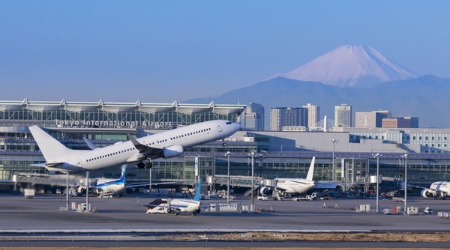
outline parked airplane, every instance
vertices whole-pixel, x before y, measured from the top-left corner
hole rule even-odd
[[[438,198],[445,199],[445,197],[450,195],[450,182],[442,181],[440,182],[435,182],[431,184],[429,190],[428,188],[424,188],[421,192],[421,195],[426,198],[432,197]]]
[[[227,120],[214,120],[187,126],[136,139],[130,136],[130,141],[120,142],[113,145],[93,150],[73,150],[69,149],[41,129],[37,126],[28,127],[46,160],[45,167],[50,171],[71,172],[95,170],[126,164],[138,163],[138,168],[151,168],[152,164],[151,159],[162,158],[166,159],[183,154],[184,148],[222,139],[230,136],[240,129],[241,125],[237,123],[233,123]]]
[[[179,215],[183,212],[188,213],[192,213],[194,216],[200,213],[200,202],[201,182],[201,178],[198,183],[196,194],[193,200],[191,199],[168,199],[166,200],[158,199],[149,204],[144,206],[147,208],[147,213],[174,213],[175,215]]]
[[[125,180],[126,170],[126,166],[123,166],[122,169],[121,175],[119,179],[112,179],[100,178],[98,179],[94,188],[96,193],[99,195],[106,195],[119,194],[123,191],[124,191],[127,185]],[[82,189],[80,193],[84,193]]]
[[[123,165],[121,175],[119,179],[103,178],[94,178],[93,183],[91,181],[92,186],[90,187],[91,191],[99,196],[108,196],[116,194],[122,195],[124,191],[128,188],[148,186],[150,185],[148,182],[128,185],[125,179],[126,173],[126,165]],[[72,190],[73,194],[84,194],[86,190],[86,184],[84,183],[85,179],[80,180],[81,185],[77,186]],[[163,183],[152,183],[152,185],[171,184],[179,182],[165,182]]]
[[[273,189],[282,191],[285,193],[295,193],[299,194],[307,192],[318,184],[313,180],[315,157],[313,157],[310,166],[306,179],[302,178],[275,178],[272,183],[272,185],[266,185],[266,187],[261,187],[260,193],[264,195],[269,193]],[[336,188],[335,184],[331,185],[326,185],[329,189]]]

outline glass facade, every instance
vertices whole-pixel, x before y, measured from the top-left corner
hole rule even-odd
[[[377,139],[381,140],[385,143],[410,144],[420,145],[420,153],[450,153],[450,129],[422,129],[419,128],[415,129],[402,130],[390,129],[380,129],[356,130],[358,129],[351,130],[347,130],[350,134],[349,138],[351,143],[359,143],[363,140]]]
[[[179,104],[176,102],[169,104],[141,103],[142,102],[130,103],[107,103],[102,101],[95,103],[66,102],[64,99],[60,102],[33,102],[26,99],[22,102],[0,101],[0,126],[28,126],[32,124],[48,127],[79,127],[88,128],[92,127],[101,128],[129,128],[152,129],[169,129],[193,124],[205,121],[221,119],[236,121],[247,105],[217,105],[213,103],[207,104]]]
[[[135,134],[140,137],[150,133],[157,133],[159,129],[169,129],[215,119],[227,119],[236,122],[245,105],[219,105],[145,104],[135,103],[131,104],[79,103],[48,103],[38,102],[25,104],[21,102],[7,103],[0,101],[0,180],[11,180],[14,174],[23,173],[49,173],[43,168],[32,165],[46,163],[27,128],[35,124],[46,127],[50,134],[72,149],[88,149],[83,137],[90,139],[99,147],[110,145],[118,141],[127,140],[127,134]],[[275,141],[277,134],[247,132],[244,137],[226,141],[227,147],[222,146],[222,141],[214,142],[185,149],[185,155],[168,159],[158,159],[153,161],[152,178],[156,181],[181,181],[185,184],[192,185],[195,179],[195,158],[198,156],[201,176],[206,183],[207,176],[226,175],[228,171],[228,162],[225,152],[232,152],[230,168],[232,175],[251,176],[251,158],[247,155],[252,151],[270,151],[269,145]],[[414,183],[426,185],[434,181],[450,179],[450,157],[444,157],[449,150],[450,130],[395,130],[349,131],[350,142],[356,143],[364,139],[377,139],[392,143],[419,143],[426,153],[441,153],[442,158],[429,159],[428,155],[423,155],[418,159],[408,159],[408,180]],[[255,176],[266,179],[283,178],[305,178],[308,172],[312,155],[316,156],[314,180],[321,181],[330,181],[332,177],[332,159],[331,152],[320,152],[304,150],[285,154],[280,150],[270,152],[264,157],[255,159]],[[376,173],[376,161],[370,153],[363,157],[358,153],[349,152],[347,156],[336,156],[336,174],[338,182],[354,183],[363,181],[366,177]],[[403,180],[404,167],[402,160],[393,156],[380,159],[380,172],[382,176]],[[149,180],[150,173],[148,169],[140,169],[132,165],[127,172],[127,182],[141,182]],[[120,167],[91,172],[91,177],[119,178]],[[286,138],[294,143],[296,139]]]
[[[0,111],[0,125],[9,125],[13,124],[18,125],[27,126],[30,121],[35,121],[34,123],[48,127],[87,127],[110,128],[123,128],[121,127],[148,129],[169,129],[211,120],[216,120],[220,119],[236,121],[239,114],[222,114],[210,112],[193,114],[188,114],[180,113],[175,111],[158,113],[153,114],[139,111],[129,111],[118,113],[114,113],[101,110],[91,111],[73,112],[65,110],[47,111],[37,111],[21,109],[19,110]]]

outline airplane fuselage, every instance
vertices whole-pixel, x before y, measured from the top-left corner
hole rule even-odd
[[[113,180],[109,182],[101,183],[97,182],[97,186],[95,187],[99,190],[98,191],[102,193],[115,194],[122,192],[126,187],[126,183],[122,182],[117,182],[114,180]]]
[[[450,196],[450,182],[442,181],[438,182],[435,182],[431,184],[429,189],[424,189],[421,191],[421,195],[426,198],[428,198],[434,196],[436,197],[441,196],[441,197]]]
[[[450,182],[446,182],[440,181],[442,182],[435,182],[430,185],[430,189],[437,191],[444,192],[448,194],[450,194]]]
[[[199,210],[200,206],[200,202],[199,201],[184,199],[174,199],[170,201],[169,204],[170,207],[174,207],[181,212],[193,213]]]
[[[308,180],[304,179],[288,178],[276,178],[276,188],[283,190],[287,193],[304,193],[312,189],[316,182]]]
[[[62,170],[69,171],[96,170],[131,163],[139,162],[146,159],[167,158],[183,154],[185,148],[226,138],[230,136],[240,129],[240,125],[226,120],[214,120],[175,129],[136,139],[141,144],[164,152],[154,155],[142,155],[132,141],[120,142],[110,146],[93,150],[71,150],[69,155],[62,155],[56,159],[52,159],[53,162],[64,164],[59,164],[53,169],[49,161],[46,169],[58,171]]]

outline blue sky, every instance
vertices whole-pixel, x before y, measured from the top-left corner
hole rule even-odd
[[[450,78],[449,62],[450,52],[450,1],[0,1],[0,100],[21,100],[26,97],[32,100],[97,101],[101,98],[105,101],[134,102],[139,99],[143,102],[171,102],[218,95],[237,88],[251,85],[269,78],[277,73],[288,72],[317,57],[342,45],[349,44],[370,46],[401,65],[420,74],[432,74],[444,78]]]

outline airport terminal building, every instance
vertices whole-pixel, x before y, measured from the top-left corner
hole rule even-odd
[[[184,155],[168,159],[156,159],[152,171],[152,181],[180,181],[180,187],[193,185],[196,172],[206,181],[214,180],[215,176],[226,175],[228,170],[228,159],[225,153],[231,151],[230,164],[232,176],[251,176],[251,167],[249,153],[255,151],[259,157],[255,159],[255,175],[264,179],[271,179],[279,177],[305,177],[312,157],[316,157],[314,179],[320,181],[332,181],[333,163],[333,150],[335,154],[335,170],[337,183],[350,184],[367,184],[369,175],[375,175],[376,165],[375,153],[381,153],[380,162],[380,172],[382,176],[402,181],[406,161],[408,167],[408,180],[417,184],[427,185],[435,181],[450,180],[450,157],[445,140],[450,137],[446,130],[439,131],[433,130],[429,136],[426,131],[395,132],[348,130],[325,132],[239,131],[231,137],[226,139],[226,148],[221,142],[214,142],[186,149]],[[33,125],[42,126],[53,136],[69,147],[75,149],[89,149],[83,139],[85,137],[93,141],[99,147],[110,145],[127,139],[127,134],[134,134],[138,137],[209,120],[225,119],[237,122],[246,105],[220,104],[211,103],[207,104],[155,103],[142,103],[138,101],[134,103],[85,102],[51,101],[30,101],[26,99],[22,101],[0,101],[0,180],[7,182],[20,173],[48,173],[45,169],[31,165],[45,162],[27,127]],[[128,182],[140,182],[149,180],[150,170],[129,167],[126,178]],[[120,168],[112,168],[90,173],[92,177],[117,178],[120,174]],[[443,149],[432,151],[419,141],[419,137],[427,140],[426,144],[439,146]],[[418,143],[410,143],[417,138]],[[333,144],[331,139],[339,141]]]

